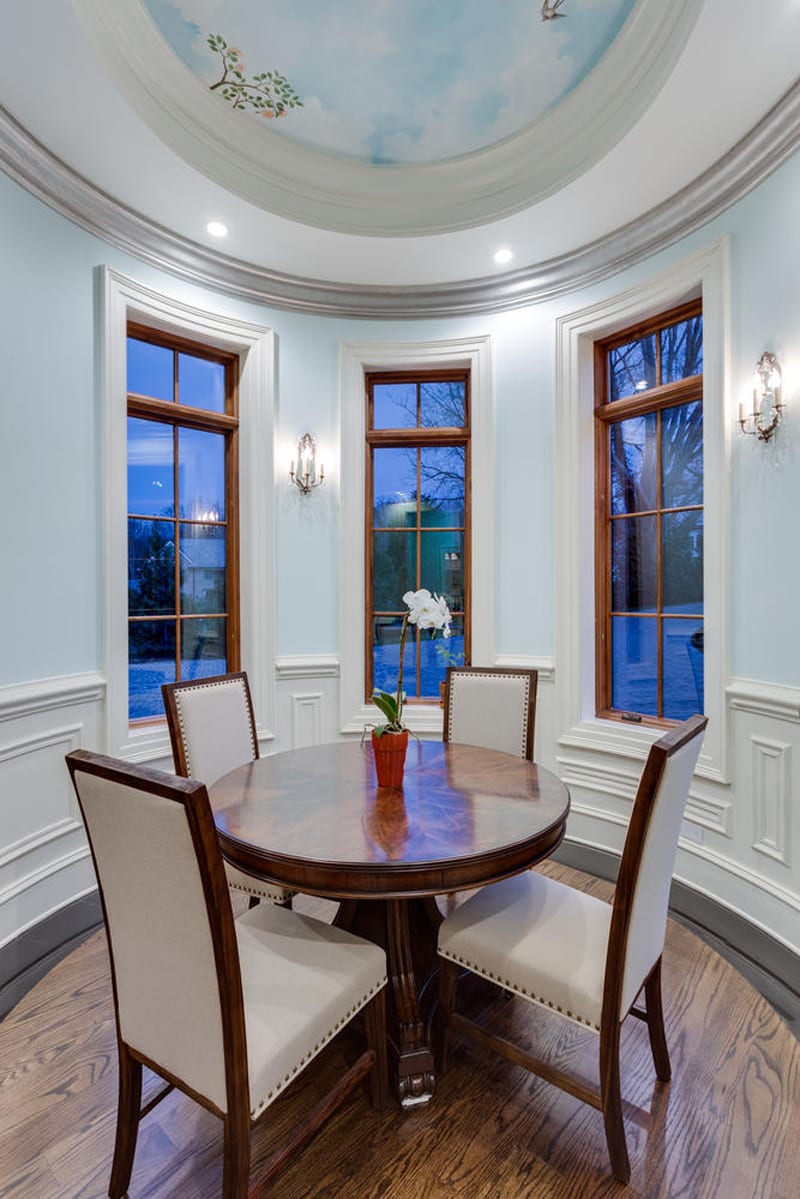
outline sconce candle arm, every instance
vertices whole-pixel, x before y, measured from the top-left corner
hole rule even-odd
[[[753,435],[763,442],[769,441],[781,420],[783,410],[785,406],[782,401],[782,377],[780,365],[775,354],[764,351],[755,366],[753,392],[753,412],[747,413],[743,404],[739,404],[739,415],[738,422],[741,432],[746,435]]]
[[[325,482],[324,467],[321,463],[317,468],[316,453],[316,444],[310,434],[304,434],[298,442],[297,455],[297,470],[295,470],[295,460],[291,461],[289,476],[291,481],[296,484],[300,491],[306,495]]]

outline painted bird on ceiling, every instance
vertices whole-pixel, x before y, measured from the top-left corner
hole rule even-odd
[[[546,21],[562,18],[565,18],[568,14],[562,13],[557,10],[564,4],[564,0],[544,0],[541,10],[541,20]]]

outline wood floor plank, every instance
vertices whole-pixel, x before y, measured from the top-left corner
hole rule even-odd
[[[800,1170],[800,1047],[774,1011],[733,968],[682,926],[670,921],[664,963],[665,1019],[674,1077],[669,1087],[655,1081],[645,1025],[630,1019],[622,1029],[623,1092],[632,1177],[627,1188],[610,1177],[601,1115],[512,1064],[454,1036],[449,1071],[438,1081],[433,1103],[421,1108],[377,1114],[360,1091],[268,1188],[269,1199],[787,1199],[797,1199]],[[0,1199],[105,1199],[114,1135],[117,1077],[112,1000],[104,933],[97,933],[56,966],[0,1024]],[[218,1199],[221,1188],[221,1123],[176,1092],[142,1122],[129,1199]],[[478,981],[461,996],[472,1014],[531,1050],[590,1081],[597,1081],[597,1040],[592,1034]],[[358,1050],[358,1038],[349,1031],[332,1043],[274,1106],[253,1139],[254,1172],[287,1127],[305,1112]],[[544,872],[605,899],[612,893],[609,884],[549,863]],[[330,919],[336,905],[299,896],[297,909]]]

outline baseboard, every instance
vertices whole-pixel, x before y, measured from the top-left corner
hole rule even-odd
[[[775,1008],[800,1041],[800,991],[788,981],[800,978],[800,963],[792,951],[742,917],[684,883],[673,880],[670,895],[670,914],[706,942],[735,967]],[[616,881],[620,857],[609,851],[565,840],[553,856],[558,862],[612,882]]]
[[[0,950],[0,1019],[5,1016],[36,982],[102,923],[102,912],[98,893],[96,891],[67,905],[16,937]]]

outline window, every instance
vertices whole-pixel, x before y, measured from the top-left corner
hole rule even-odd
[[[597,714],[644,722],[678,721],[704,708],[703,479],[703,318],[699,300],[679,307],[595,344],[597,485]]]
[[[131,323],[127,326],[127,452],[129,721],[163,718],[161,683],[218,674],[239,667],[237,473],[237,408],[238,356]]]
[[[432,639],[426,631],[406,638],[404,684],[408,701],[437,699],[447,666],[470,659],[470,487],[470,374],[468,370],[417,372],[366,373],[366,594],[365,700],[375,688],[395,689],[399,663],[399,641],[404,609],[403,593],[423,587],[446,597],[453,619],[450,640]]]

